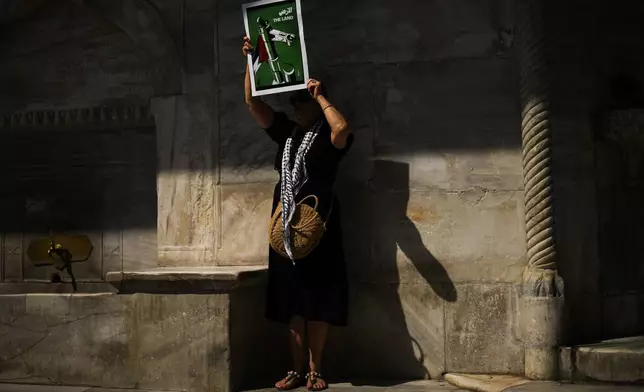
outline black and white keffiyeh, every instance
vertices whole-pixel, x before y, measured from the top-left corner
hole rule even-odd
[[[283,233],[285,250],[294,264],[294,257],[292,251],[292,246],[290,225],[294,215],[296,207],[295,199],[302,188],[308,180],[308,174],[306,168],[306,155],[313,144],[322,126],[323,121],[319,119],[305,134],[296,154],[294,162],[291,167],[291,162],[293,143],[293,136],[289,137],[286,142],[282,156],[281,169],[281,184]]]

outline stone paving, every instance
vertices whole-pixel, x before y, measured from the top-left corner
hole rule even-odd
[[[359,385],[346,383],[332,384],[328,392],[464,392],[468,390],[453,386],[444,381],[418,381],[394,385]],[[552,382],[532,382],[527,384],[502,390],[504,392],[644,392],[644,386],[606,385],[575,385]],[[153,390],[109,389],[88,387],[68,386],[10,384],[0,383],[0,392],[134,392],[138,391],[145,392],[172,392],[170,391]],[[273,388],[255,390],[251,392],[275,392]],[[305,388],[299,388],[295,392],[305,392]]]
[[[391,383],[391,385],[381,384],[377,386],[369,385],[357,385],[346,383],[331,384],[329,392],[383,392],[387,391],[392,392],[464,392],[466,390],[455,387],[444,381],[419,381],[410,383],[397,384]],[[109,389],[86,387],[56,386],[40,385],[0,384],[0,392],[132,392],[136,391],[147,392],[168,392],[170,391],[119,389]],[[274,388],[254,390],[253,392],[275,392]],[[306,388],[298,388],[296,392],[306,392]]]
[[[170,391],[148,390],[118,389],[109,389],[89,387],[69,386],[34,385],[16,384],[6,384],[0,383],[0,392],[135,392],[139,391],[144,392],[168,392]]]

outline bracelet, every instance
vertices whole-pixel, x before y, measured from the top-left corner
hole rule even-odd
[[[323,110],[323,112],[327,110],[329,108],[334,106],[331,104],[327,105]]]

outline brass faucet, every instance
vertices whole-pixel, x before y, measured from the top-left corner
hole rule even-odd
[[[77,291],[77,283],[72,268],[72,263],[87,261],[92,253],[93,249],[92,243],[87,235],[71,235],[55,234],[51,231],[49,236],[31,241],[28,248],[27,255],[31,261],[36,266],[53,266],[59,271],[66,271],[70,277],[74,293]],[[52,283],[59,283],[63,281],[56,272],[52,279]]]
[[[54,267],[60,271],[64,270],[67,272],[71,279],[73,290],[75,293],[77,290],[77,286],[75,278],[72,269],[72,256],[71,252],[60,244],[56,243],[53,238],[50,241],[50,246],[47,252],[50,258],[56,260],[56,256],[60,262],[54,262]]]

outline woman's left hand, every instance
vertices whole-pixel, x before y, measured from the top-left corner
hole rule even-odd
[[[307,83],[307,89],[311,96],[317,101],[320,96],[321,96],[322,92],[322,84],[321,82],[314,79],[310,79]]]

